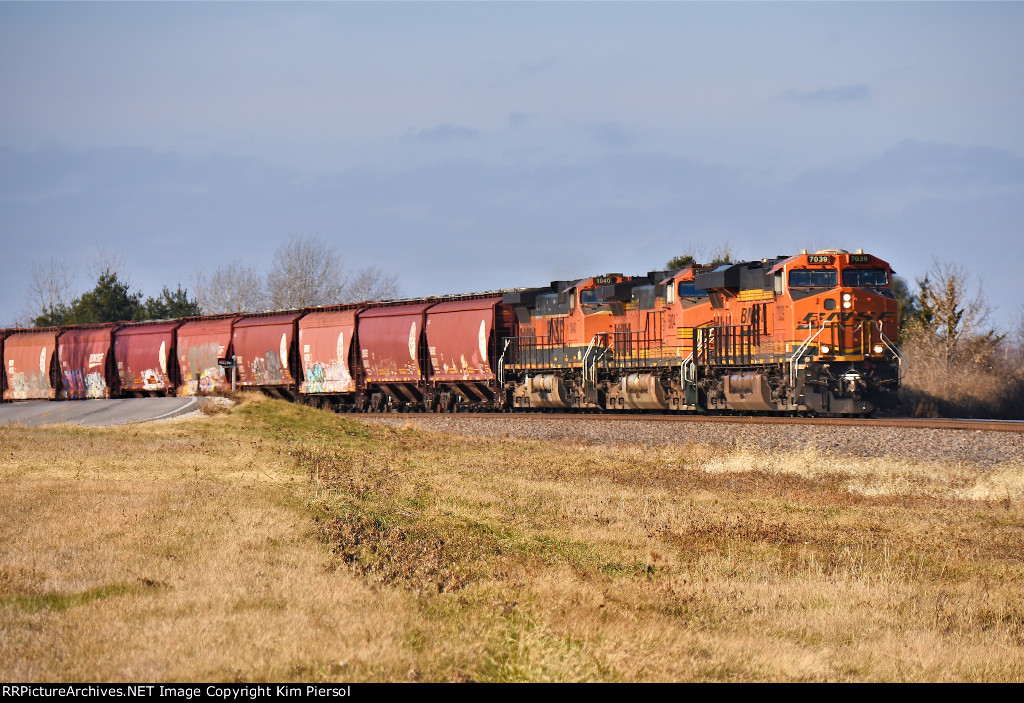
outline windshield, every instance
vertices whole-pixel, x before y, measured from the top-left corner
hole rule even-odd
[[[842,274],[843,285],[847,287],[884,287],[888,285],[888,276],[887,271],[880,269],[845,269]]]
[[[789,276],[789,286],[797,288],[812,287],[832,288],[837,286],[837,271],[833,270],[792,270]]]
[[[580,291],[580,302],[583,304],[595,304],[599,303],[596,289],[588,289]]]

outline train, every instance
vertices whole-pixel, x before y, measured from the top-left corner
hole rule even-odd
[[[692,265],[633,276],[611,273],[529,287],[442,296],[364,302],[294,310],[66,327],[0,330],[2,401],[206,394],[251,389],[337,412],[461,412],[465,411],[798,414],[830,416],[865,416],[897,406],[903,361],[896,343],[898,324],[890,264],[861,250],[832,249],[750,261]]]

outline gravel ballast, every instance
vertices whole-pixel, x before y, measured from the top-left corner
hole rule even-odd
[[[752,423],[709,422],[696,419],[677,422],[645,419],[555,418],[536,416],[481,417],[450,415],[402,415],[393,417],[363,420],[395,427],[412,427],[425,430],[472,436],[574,441],[592,444],[673,445],[692,444],[744,448],[759,451],[799,451],[810,447],[823,454],[841,456],[910,458],[921,461],[960,462],[976,466],[992,466],[1021,461],[1024,457],[1024,433],[974,430]]]

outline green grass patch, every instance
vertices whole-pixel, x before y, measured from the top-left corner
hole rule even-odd
[[[162,587],[162,584],[147,580],[141,580],[135,583],[122,583],[105,585],[73,593],[63,593],[57,592],[38,594],[19,594],[0,597],[0,608],[11,607],[21,612],[32,613],[45,611],[54,612],[62,612],[72,608],[90,604],[100,600],[139,593],[149,590]]]

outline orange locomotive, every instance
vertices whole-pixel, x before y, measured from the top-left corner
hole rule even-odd
[[[506,402],[514,408],[570,408],[604,410],[715,411],[809,413],[825,415],[861,415],[896,404],[902,358],[891,340],[897,336],[896,302],[891,290],[891,269],[884,261],[859,251],[827,250],[816,253],[714,267],[693,265],[676,272],[652,272],[642,278],[613,274],[574,281],[554,282],[551,287],[506,293],[503,303],[514,308],[519,322],[517,336],[507,340],[501,379],[506,389]]]

